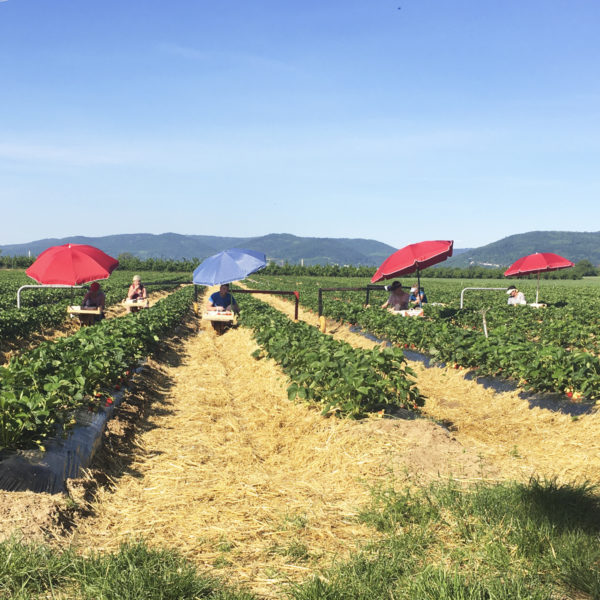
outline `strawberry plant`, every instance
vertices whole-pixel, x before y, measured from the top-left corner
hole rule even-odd
[[[67,317],[66,307],[70,304],[78,304],[85,293],[85,289],[73,288],[40,288],[23,290],[21,296],[21,309],[16,309],[16,296],[18,288],[24,285],[31,285],[35,283],[22,272],[18,271],[0,272],[0,340],[4,343],[26,338],[35,332],[39,332],[47,328],[55,328],[61,325]],[[130,272],[118,271],[111,275],[110,279],[102,282],[102,287],[105,292],[107,306],[120,303],[125,296],[132,277]],[[180,281],[184,283],[189,281],[189,274],[165,273],[147,273],[148,280],[156,282],[148,287],[149,292],[174,289],[178,284],[163,283],[159,281]]]
[[[580,284],[576,287],[545,283],[544,299],[550,302],[549,308],[537,310],[527,307],[509,307],[499,291],[496,296],[486,292],[475,292],[469,298],[469,307],[460,311],[458,304],[461,289],[474,283],[461,281],[441,282],[427,281],[428,296],[447,305],[443,306],[425,305],[425,319],[405,319],[378,309],[375,295],[370,309],[364,308],[365,292],[336,292],[337,300],[331,297],[324,304],[324,312],[328,317],[359,326],[364,331],[403,347],[415,348],[438,361],[458,366],[477,368],[479,373],[513,379],[528,390],[563,393],[566,388],[575,396],[595,400],[600,398],[600,372],[599,349],[600,329],[596,315],[600,308],[595,287]],[[300,290],[301,303],[316,312],[318,304],[318,288],[366,285],[367,281],[314,278],[292,278],[293,286]],[[290,279],[255,276],[261,285],[274,289],[290,287]],[[481,307],[487,308],[488,337],[483,333]],[[378,292],[381,303],[385,294]],[[486,284],[493,287],[494,281]]]
[[[241,324],[251,328],[254,336],[261,349],[255,356],[269,356],[279,363],[291,382],[287,392],[290,399],[298,398],[320,404],[323,414],[331,413],[354,418],[388,407],[402,407],[415,410],[425,402],[414,383],[414,372],[407,366],[401,351],[395,348],[367,350],[356,349],[344,342],[339,342],[302,322],[292,322],[285,316],[261,301],[245,296],[241,320]]]
[[[22,447],[55,431],[55,426],[68,420],[74,409],[87,403],[98,390],[117,384],[121,375],[139,360],[154,351],[165,334],[181,321],[191,305],[193,289],[188,287],[175,292],[148,309],[125,317],[104,321],[95,326],[81,329],[74,335],[45,343],[12,359],[8,365],[0,368],[0,449]]]

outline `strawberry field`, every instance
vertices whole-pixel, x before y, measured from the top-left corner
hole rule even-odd
[[[350,291],[329,292],[324,295],[323,311],[327,317],[359,327],[362,331],[392,342],[394,347],[385,351],[365,352],[336,341],[304,323],[292,323],[279,312],[246,295],[241,323],[251,328],[260,348],[255,357],[274,357],[289,378],[288,397],[304,399],[320,404],[323,412],[357,417],[390,404],[414,410],[424,403],[410,369],[406,365],[401,349],[418,350],[436,361],[473,370],[478,374],[506,378],[526,390],[563,394],[575,401],[596,401],[600,395],[599,327],[597,316],[600,305],[597,282],[543,282],[542,296],[547,308],[510,307],[502,290],[469,292],[462,310],[459,303],[462,288],[480,285],[479,281],[427,280],[429,301],[423,318],[401,318],[378,308],[387,296],[383,290],[371,291],[370,307],[365,307],[366,292]],[[11,448],[27,445],[64,426],[73,410],[99,397],[102,388],[114,385],[140,358],[151,352],[155,343],[189,308],[193,291],[189,288],[177,292],[142,314],[109,320],[54,342],[47,342],[15,355],[0,371],[0,447]],[[66,305],[77,301],[83,290],[59,289],[25,290],[22,309],[14,308],[17,289],[30,281],[22,272],[2,272],[0,295],[0,333],[4,342],[59,325],[66,319]],[[319,288],[367,286],[367,279],[254,276],[251,284],[259,289],[299,289],[301,304],[317,312]],[[121,302],[133,274],[119,271],[103,284],[109,305]],[[189,279],[189,274],[143,274],[151,283],[149,291],[167,290],[178,286],[174,281]],[[535,282],[525,281],[520,287],[533,299]],[[489,282],[485,287],[502,287],[506,281]]]
[[[384,291],[371,291],[370,308],[365,308],[366,292],[324,292],[323,311],[325,316],[352,324],[393,344],[425,353],[437,361],[475,370],[482,375],[490,375],[510,379],[526,390],[564,394],[573,400],[597,400],[600,396],[600,326],[597,316],[600,310],[600,288],[597,282],[542,282],[540,300],[547,304],[547,308],[517,307],[508,306],[503,291],[470,291],[465,294],[464,308],[460,309],[461,289],[468,287],[500,287],[509,285],[506,280],[485,282],[461,280],[426,280],[426,291],[431,304],[425,306],[425,317],[416,319],[403,318],[378,308],[387,297]],[[316,312],[318,308],[318,287],[350,287],[367,286],[368,279],[269,277],[254,275],[252,284],[262,288],[299,290],[301,304]],[[535,299],[535,281],[517,282],[529,300]]]
[[[41,446],[45,436],[68,429],[73,411],[87,404],[91,410],[107,399],[107,391],[124,381],[138,361],[152,352],[161,338],[182,320],[184,314],[189,310],[193,297],[193,287],[185,287],[171,294],[147,310],[118,318],[105,320],[93,327],[82,328],[70,336],[43,342],[20,353],[14,353],[9,362],[0,368],[0,450],[26,447],[36,443]],[[58,326],[67,318],[66,305],[80,301],[85,289],[28,289],[23,294],[22,308],[14,308],[17,288],[32,282],[21,272],[2,272],[0,299],[0,335],[3,343],[26,338],[32,332],[40,333],[49,328]],[[108,305],[119,303],[125,295],[133,273],[119,272],[103,283]],[[178,288],[177,280],[189,280],[189,274],[160,274],[148,273],[149,293]]]
[[[5,271],[0,271],[0,340],[2,344],[25,338],[32,333],[60,326],[67,318],[66,307],[71,304],[79,304],[87,289],[75,288],[26,289],[21,291],[21,309],[17,308],[17,290],[24,285],[35,285],[35,282],[22,271]],[[107,280],[102,282],[102,288],[106,295],[106,307],[119,303],[126,295],[134,273],[125,271],[117,271]],[[177,286],[170,282],[176,281],[189,282],[189,273],[169,273],[141,272],[142,281],[151,282],[147,285],[148,293],[172,289]]]
[[[327,336],[317,329],[318,287],[364,286],[367,281],[317,278],[275,278],[253,275],[246,287],[298,289],[303,306],[298,323],[292,320],[293,306],[278,296],[236,295],[241,308],[238,325],[220,335],[190,310],[195,289],[181,286],[145,310],[129,316],[113,309],[106,320],[66,336],[27,345],[0,369],[0,455],[51,458],[64,434],[70,441],[89,420],[109,415],[103,439],[104,451],[96,455],[88,477],[65,488],[76,506],[93,489],[93,514],[85,503],[69,535],[75,546],[111,556],[132,533],[153,547],[178,547],[193,564],[253,588],[261,599],[279,597],[276,587],[296,582],[301,597],[322,597],[328,581],[311,577],[329,563],[329,556],[351,561],[356,542],[368,543],[374,526],[379,540],[388,529],[407,545],[405,558],[383,553],[371,580],[381,582],[380,566],[400,564],[409,573],[401,585],[405,589],[419,572],[429,581],[432,542],[446,569],[469,567],[469,581],[504,581],[504,574],[522,567],[530,589],[571,589],[597,597],[596,498],[552,480],[462,491],[463,483],[484,478],[527,480],[531,468],[543,476],[598,478],[597,411],[567,403],[560,406],[586,410],[577,415],[533,408],[516,392],[496,394],[448,368],[429,368],[406,359],[405,349],[419,350],[437,362],[507,378],[524,387],[562,392],[584,375],[577,390],[592,402],[594,380],[588,367],[597,361],[594,284],[544,286],[543,297],[549,308],[507,307],[504,291],[472,293],[462,311],[458,305],[461,288],[472,282],[427,281],[429,301],[424,318],[403,318],[379,309],[387,294],[374,290],[367,309],[364,292],[333,292],[325,294],[324,311],[329,318]],[[587,537],[552,538],[548,544],[546,499],[556,500],[559,515],[579,502],[592,521]],[[418,480],[457,474],[462,479],[448,488],[424,487],[421,498]],[[477,511],[484,500],[510,528],[492,532],[497,545],[487,552],[493,521],[487,507],[481,517]],[[511,541],[510,554],[498,567],[497,557],[516,528],[520,505],[528,529]],[[2,513],[23,522],[25,492],[16,492]],[[51,582],[62,590],[84,580],[73,568],[60,567],[66,582]],[[526,584],[519,581],[497,592],[498,597],[511,597]],[[536,498],[541,498],[542,526],[531,518]],[[465,538],[453,534],[453,522],[462,536],[465,513],[471,524]],[[358,334],[362,332],[393,343],[384,346]],[[565,374],[561,384],[556,364],[549,371],[551,353]],[[130,276],[113,292],[118,304]],[[381,486],[390,477],[397,477],[399,489]],[[353,507],[364,506],[371,496],[373,504],[358,515]],[[151,357],[129,382],[139,360]],[[359,597],[355,588],[339,597]],[[395,585],[400,574],[392,572],[389,586]],[[464,501],[476,498],[474,513]],[[201,290],[202,305],[212,290]],[[417,545],[425,530],[428,544]],[[587,364],[570,363],[577,357],[585,358]],[[578,314],[590,308],[587,322]],[[363,597],[383,595],[370,589]],[[333,321],[356,325],[349,330]],[[48,596],[41,583],[38,597]],[[529,572],[541,574],[532,583]],[[430,597],[455,597],[437,592]],[[488,335],[483,332],[484,310]],[[458,507],[454,517],[447,508]]]

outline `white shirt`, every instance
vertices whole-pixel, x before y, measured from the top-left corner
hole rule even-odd
[[[508,304],[511,305],[524,305],[526,304],[526,300],[524,295],[523,292],[517,292],[517,294],[508,298]]]

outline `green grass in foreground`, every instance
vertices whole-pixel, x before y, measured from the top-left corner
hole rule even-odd
[[[168,600],[206,599],[211,600],[250,600],[255,597],[247,593],[232,590],[215,578],[199,574],[194,567],[175,552],[150,550],[142,543],[122,546],[118,553],[86,558],[78,556],[72,551],[57,553],[43,546],[32,546],[11,541],[0,544],[0,598],[19,600],[43,598],[94,600]]]
[[[532,480],[528,483],[483,484],[465,488],[452,481],[433,484],[423,488],[381,489],[374,492],[372,505],[362,513],[361,519],[383,535],[349,561],[334,567],[325,574],[281,591],[281,597],[297,600],[457,599],[464,600],[526,599],[531,600],[600,599],[600,498],[588,484],[560,485],[553,481]],[[12,541],[0,544],[0,598],[69,598],[103,600],[165,599],[254,600],[257,596],[231,588],[218,579],[200,573],[175,552],[150,550],[143,544],[124,545],[117,554],[83,558],[70,551],[56,553],[43,546],[29,546]]]
[[[336,568],[324,578],[317,578],[293,591],[294,600],[354,600],[379,598],[410,599],[459,599],[463,600],[514,599],[600,598],[600,499],[588,485],[559,485],[555,482],[533,480],[527,485],[512,483],[494,485],[482,484],[465,490],[453,481],[411,491],[379,490],[374,496],[372,507],[361,514],[361,519],[385,534],[383,541],[375,543],[349,562]]]

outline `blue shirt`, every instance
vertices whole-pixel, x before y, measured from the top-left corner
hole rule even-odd
[[[424,291],[421,291],[421,302],[422,304],[427,303],[427,299],[426,295]],[[410,297],[410,301],[412,302],[417,300],[418,299],[415,293],[411,293]]]
[[[223,298],[220,293],[217,291],[210,296],[210,302],[215,306],[219,306],[225,308],[236,303],[231,293],[227,293]]]

